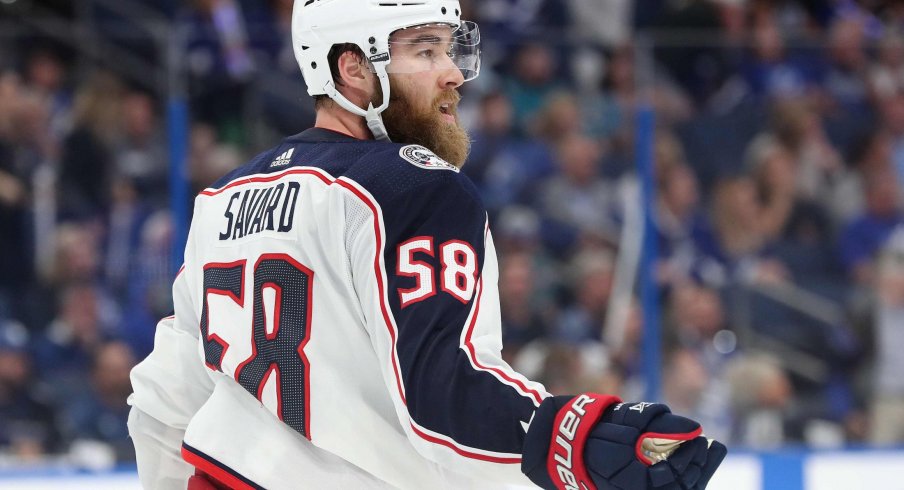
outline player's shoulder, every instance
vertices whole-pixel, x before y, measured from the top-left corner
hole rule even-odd
[[[434,198],[436,193],[453,194],[459,195],[459,199],[477,199],[477,192],[470,180],[454,165],[444,160],[429,149],[420,145],[383,142],[372,146],[372,150],[358,160],[346,176],[362,185],[380,201],[391,201],[404,200],[411,202]]]
[[[482,208],[478,193],[472,182],[454,165],[444,160],[424,146],[372,140],[359,140],[343,134],[320,128],[313,128],[291,137],[287,138],[275,146],[258,154],[247,163],[225,175],[207,190],[220,189],[236,181],[256,176],[298,172],[314,168],[333,179],[351,181],[369,194],[381,204],[402,201],[412,204],[424,204],[440,195],[453,195],[462,203],[471,202]]]
[[[227,173],[205,189],[202,195],[211,193],[224,188],[237,181],[259,175],[271,173],[275,169],[274,164],[279,163],[284,160],[288,161],[291,157],[291,153],[286,153],[283,149],[287,146],[285,140],[280,144],[259,153],[243,164]]]

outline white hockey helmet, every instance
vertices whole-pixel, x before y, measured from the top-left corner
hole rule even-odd
[[[292,38],[294,52],[311,96],[326,95],[348,111],[366,118],[369,128],[376,139],[389,140],[380,113],[389,106],[390,88],[387,72],[391,71],[390,35],[397,30],[427,25],[441,24],[451,26],[453,31],[450,55],[466,81],[477,77],[480,69],[480,36],[476,24],[461,20],[461,8],[458,0],[295,0],[292,23]],[[380,82],[383,95],[382,105],[375,109],[371,103],[366,111],[350,102],[336,89],[327,56],[335,44],[351,43],[357,45],[369,60]]]

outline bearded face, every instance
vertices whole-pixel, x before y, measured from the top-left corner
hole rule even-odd
[[[460,97],[456,90],[450,89],[444,91],[431,100],[427,100],[414,86],[410,75],[395,76],[391,75],[390,80],[391,99],[387,109],[381,114],[388,133],[392,141],[400,143],[421,145],[429,149],[442,159],[460,168],[464,165],[470,149],[470,139],[466,131],[458,124],[457,107]],[[382,95],[378,93],[377,98],[382,99]]]

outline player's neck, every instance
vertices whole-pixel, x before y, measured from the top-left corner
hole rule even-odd
[[[315,123],[315,127],[326,129],[342,133],[358,139],[366,140],[373,139],[373,137],[365,122],[364,118],[350,113],[342,109],[336,111],[325,109],[317,112]]]

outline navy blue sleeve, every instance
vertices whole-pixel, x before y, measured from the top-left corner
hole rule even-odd
[[[481,297],[495,298],[496,283],[483,282],[484,266],[488,260],[486,246],[486,213],[471,182],[463,175],[450,171],[418,171],[417,179],[427,175],[428,180],[382,204],[386,230],[385,260],[390,308],[398,327],[397,351],[410,416],[417,425],[450,438],[459,445],[480,450],[520,455],[525,434],[522,422],[529,421],[543,394],[512,381],[504,372],[507,368],[498,357],[499,353],[481,353],[498,358],[491,364],[504,366],[496,370],[488,369],[477,359],[481,354],[463,343],[474,330],[476,320],[498,322],[498,303],[478,302]],[[422,285],[424,276],[411,271],[425,267],[432,271],[432,285]]]

